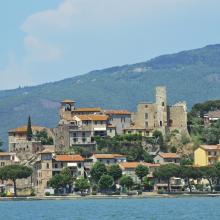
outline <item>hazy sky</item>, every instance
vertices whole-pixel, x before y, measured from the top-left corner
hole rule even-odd
[[[0,25],[1,29],[0,54],[0,90],[22,86],[34,85],[66,78],[85,73],[91,70],[145,61],[159,55],[189,49],[201,47],[210,44],[220,43],[220,0],[214,0],[0,0]]]

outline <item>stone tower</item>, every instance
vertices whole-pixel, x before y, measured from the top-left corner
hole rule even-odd
[[[164,134],[165,134],[167,126],[167,102],[166,87],[164,86],[160,86],[156,87],[156,120],[156,124],[157,124],[160,131]]]
[[[71,113],[75,108],[75,102],[71,100],[65,100],[61,102],[60,113],[60,120],[69,120],[67,119],[71,117]]]

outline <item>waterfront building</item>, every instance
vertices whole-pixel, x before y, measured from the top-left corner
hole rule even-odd
[[[205,166],[215,164],[216,162],[220,162],[220,144],[216,145],[202,145],[197,148],[194,152],[194,164],[197,166]]]
[[[153,178],[153,172],[161,165],[159,164],[148,163],[142,162],[122,162],[124,163],[120,163],[119,165],[122,170],[122,174],[124,175],[128,175],[128,176],[132,177],[133,181],[136,183],[140,183],[140,180],[135,173],[135,170],[138,165],[142,165],[148,167],[149,171],[148,178]]]

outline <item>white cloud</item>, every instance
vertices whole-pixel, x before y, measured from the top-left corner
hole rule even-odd
[[[51,32],[51,29],[57,30],[61,29],[66,30],[72,22],[74,17],[75,11],[74,2],[71,0],[64,0],[56,9],[44,10],[46,11],[39,12],[32,15],[27,18],[21,27],[22,30],[28,34],[33,33],[36,31],[44,29],[44,30],[48,30],[48,27]]]
[[[62,52],[60,48],[56,47],[41,41],[37,38],[29,35],[25,37],[24,41],[27,52],[26,61],[33,62],[35,61],[40,62],[53,61],[57,60],[62,57]]]

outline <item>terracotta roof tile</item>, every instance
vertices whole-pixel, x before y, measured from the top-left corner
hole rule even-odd
[[[0,156],[15,156],[16,154],[17,153],[7,152],[0,152]]]
[[[220,145],[201,145],[200,147],[205,150],[220,150]]]
[[[56,155],[56,157],[54,158],[56,161],[60,161],[75,162],[80,162],[84,161],[84,158],[80,155]]]
[[[60,103],[68,103],[66,104],[71,103],[75,103],[75,101],[68,99],[64,100]]]
[[[105,113],[109,115],[131,115],[131,113],[129,111],[125,110],[105,110]]]
[[[163,158],[180,158],[180,156],[178,154],[174,153],[159,153],[159,157],[160,156]]]
[[[77,115],[78,118],[80,118],[80,120],[85,121],[107,121],[108,120],[108,116],[104,115],[94,115],[88,114],[90,115]]]
[[[9,132],[27,132],[27,125],[23,125],[23,126],[16,128],[10,130]],[[37,126],[32,126],[32,131],[40,131],[46,129],[45,127]]]
[[[94,157],[98,159],[113,159],[123,157],[127,157],[125,155],[117,154],[93,154]]]
[[[78,108],[73,111],[74,112],[100,112],[101,110],[101,108]]]
[[[124,163],[120,163],[120,167],[123,169],[135,169],[138,165],[142,165],[148,167],[159,167],[160,165],[161,164],[156,164],[141,162],[122,162]]]

